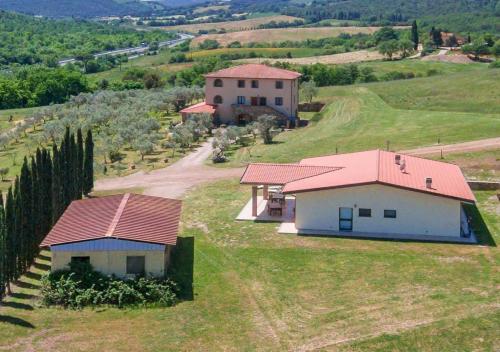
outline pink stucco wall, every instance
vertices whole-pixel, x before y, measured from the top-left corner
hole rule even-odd
[[[259,88],[252,88],[251,83],[252,79],[245,79],[245,88],[238,88],[238,78],[220,78],[223,82],[223,87],[214,87],[215,78],[206,78],[205,94],[207,103],[215,104],[214,100],[215,96],[220,95],[223,99],[222,104],[217,104],[217,113],[222,123],[236,122],[236,118],[233,114],[232,105],[238,103],[238,96],[244,96],[246,101],[244,105],[251,105],[251,97],[266,97],[267,101],[267,105],[279,111],[291,119],[297,118],[297,112],[299,99],[298,92],[298,79],[290,80],[281,80],[283,83],[283,89],[276,89],[276,79],[258,79],[259,83]],[[275,105],[275,98],[280,96],[283,100],[283,105],[279,106]]]

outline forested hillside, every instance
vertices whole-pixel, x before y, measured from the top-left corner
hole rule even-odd
[[[152,11],[152,7],[146,3],[141,2],[134,0],[121,1],[107,0],[2,0],[0,3],[0,9],[14,11],[29,14],[50,17],[81,17],[79,18],[115,15],[123,15],[136,14],[149,15]]]
[[[0,11],[0,67],[16,63],[21,65],[43,63],[49,66],[55,66],[58,59],[66,57],[138,45],[143,42],[159,41],[171,38],[173,34],[163,31],[138,31],[131,29],[126,29],[113,25],[103,24],[80,20],[55,20],[36,18],[29,16]]]
[[[500,2],[496,0],[464,0],[460,1],[452,0],[442,0],[438,1],[430,0],[352,0],[348,1],[342,0],[317,0],[308,5],[302,4],[288,5],[284,12],[291,15],[305,17],[311,20],[315,21],[327,18],[350,19],[359,19],[373,21],[383,20],[396,21],[405,21],[430,15],[435,16],[453,14],[481,12],[485,12],[491,14],[495,12],[500,13]]]

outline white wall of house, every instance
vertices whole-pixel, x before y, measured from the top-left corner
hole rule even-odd
[[[216,78],[206,78],[205,92],[206,102],[210,104],[215,104],[214,99],[219,94],[223,99],[223,104],[217,104],[217,114],[223,123],[235,121],[233,114],[232,105],[238,104],[238,96],[245,96],[245,105],[251,105],[251,97],[266,97],[267,101],[267,105],[281,112],[291,119],[297,117],[297,113],[299,100],[298,87],[298,79],[290,80],[258,79],[259,84],[257,88],[252,88],[251,83],[252,79],[245,79],[245,88],[238,88],[238,81],[241,79],[231,78],[220,78],[223,82],[223,87],[214,87],[214,82]],[[275,104],[275,97],[282,97],[283,103],[280,107]],[[276,89],[276,81],[283,81],[283,89]]]
[[[54,271],[62,269],[67,269],[72,256],[86,257],[90,257],[90,263],[94,269],[108,275],[114,274],[119,277],[127,277],[126,268],[127,256],[145,256],[145,271],[147,275],[159,277],[164,276],[170,260],[171,246],[167,246],[165,251],[140,251],[136,250],[130,251],[54,251],[51,252],[52,259],[51,264],[51,270]]]
[[[461,201],[397,188],[383,185],[376,184],[303,193],[296,194],[296,229],[313,230],[339,231],[339,207],[353,208],[353,225],[352,232],[369,233],[446,236],[460,237],[460,225]],[[371,209],[371,217],[359,217],[359,208]],[[396,210],[396,218],[384,218],[384,209],[391,210]]]

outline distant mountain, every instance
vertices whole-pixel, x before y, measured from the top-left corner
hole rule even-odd
[[[153,2],[143,2],[136,0],[0,0],[0,9],[34,15],[38,15],[48,17],[77,17],[86,18],[103,16],[122,15],[147,15],[152,13],[155,6],[160,6]]]

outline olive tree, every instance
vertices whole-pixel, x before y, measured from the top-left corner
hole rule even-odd
[[[258,117],[257,122],[257,126],[256,126],[258,130],[260,135],[264,142],[264,144],[271,144],[273,138],[272,129],[276,127],[277,125],[277,120],[276,116],[266,114]]]

